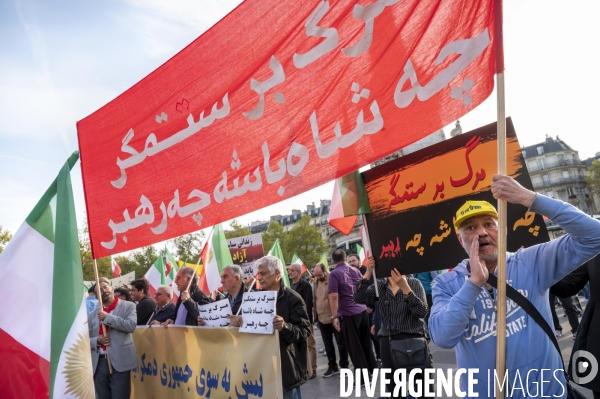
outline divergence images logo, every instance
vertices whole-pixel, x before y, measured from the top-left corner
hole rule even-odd
[[[598,372],[598,360],[589,352],[584,350],[580,350],[573,353],[571,364],[571,376],[574,382],[580,385],[586,384],[592,381],[596,376]]]

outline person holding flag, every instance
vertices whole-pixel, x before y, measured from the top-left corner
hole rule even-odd
[[[104,399],[129,398],[131,393],[130,371],[138,366],[137,355],[132,335],[135,331],[137,319],[135,303],[120,300],[116,297],[108,279],[101,277],[99,287],[103,308],[97,312],[88,313],[89,338],[92,356],[92,363],[94,374],[94,384],[98,399]],[[102,323],[106,326],[107,335],[103,335]],[[110,371],[108,354],[112,368],[112,374]]]

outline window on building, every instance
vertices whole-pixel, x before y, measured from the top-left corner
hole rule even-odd
[[[576,196],[576,188],[572,187],[568,187],[567,189],[567,193],[570,199],[571,198],[575,198]]]
[[[547,186],[551,185],[550,184],[550,180],[548,175],[543,175],[542,177],[544,185]]]
[[[558,162],[560,163],[564,161],[564,154],[558,154],[557,157]]]
[[[537,160],[538,164],[538,165],[541,170],[545,169],[545,166],[544,159],[539,159]]]
[[[567,171],[562,171],[562,174],[563,178],[568,179],[570,178],[569,172]]]
[[[540,155],[544,154],[544,148],[543,146],[539,146],[538,145],[537,150],[538,155]]]
[[[552,191],[547,191],[546,194],[546,196],[551,197],[549,198],[554,198],[554,192]]]
[[[527,156],[526,150],[523,149],[522,152],[524,158],[528,157]]]

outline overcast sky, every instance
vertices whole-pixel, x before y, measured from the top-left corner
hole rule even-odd
[[[113,99],[162,64],[218,21],[239,4],[240,0],[90,0],[82,1],[0,0],[0,224],[14,233],[55,177],[69,155],[77,149],[76,123]],[[598,122],[600,84],[598,80],[597,17],[600,13],[600,2],[593,0],[560,1],[504,0],[504,14],[507,114],[512,117],[521,145],[530,145],[543,141],[546,135],[559,136],[585,159],[600,151],[600,136]],[[305,209],[307,204],[331,197],[332,183],[237,219],[245,224],[257,220],[267,220],[269,215],[290,213],[291,209]],[[496,93],[460,121],[465,132],[496,120]],[[80,170],[78,165],[73,169],[72,178],[79,225],[83,224],[85,207]],[[373,0],[361,0],[360,4],[370,4]],[[444,129],[448,137],[453,125]]]

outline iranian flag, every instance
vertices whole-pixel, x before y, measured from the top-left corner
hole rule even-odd
[[[177,262],[166,246],[165,247],[165,257],[166,261],[165,263],[166,269],[165,271],[167,279],[167,285],[171,286],[173,293],[173,303],[176,303],[177,299],[180,294],[176,284],[174,284],[175,279],[177,272],[179,269]]]
[[[112,254],[110,258],[111,262],[111,267],[113,275],[114,278],[119,277],[121,274],[121,268],[113,257]]]
[[[292,258],[292,260],[291,264],[296,264],[300,266],[301,268],[301,274],[302,274],[308,271],[308,269],[307,267],[297,255],[298,254],[294,254]]]
[[[0,316],[0,398],[94,398],[94,389],[85,300],[86,289],[83,284],[82,268],[70,175],[70,170],[79,158],[79,153],[75,152],[61,169],[58,176],[33,209],[0,256],[0,289],[5,299]]]
[[[148,282],[148,292],[152,297],[160,285],[171,285],[175,280],[175,276],[171,277],[168,273],[167,264],[163,255],[161,254],[154,262],[150,267],[146,273],[143,278]],[[175,292],[174,289],[172,299],[173,303],[177,303],[177,298],[179,295],[179,291]],[[172,266],[170,272],[173,269]]]
[[[369,213],[370,209],[366,192],[360,172],[358,170],[335,180],[334,190],[330,210],[328,217],[328,223],[333,227],[345,235],[347,235],[352,231],[357,219],[357,215],[362,214]]]
[[[199,281],[199,288],[208,294],[218,289],[221,285],[221,272],[224,267],[233,264],[233,263],[222,226],[219,224],[214,226],[209,235],[200,256],[203,266],[201,275]]]
[[[358,244],[357,243],[356,247],[360,262],[361,265],[366,266],[366,257],[365,250]]]

